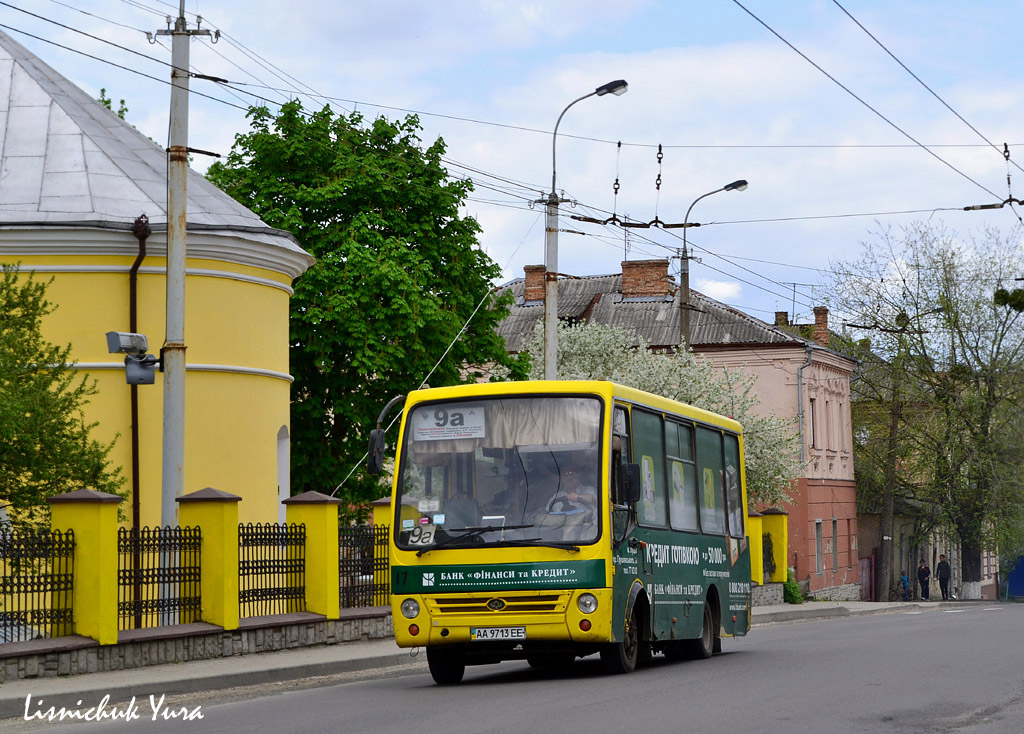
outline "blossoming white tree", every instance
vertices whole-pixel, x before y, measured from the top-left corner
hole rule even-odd
[[[716,368],[709,360],[697,358],[690,352],[666,353],[653,352],[643,339],[621,328],[592,323],[572,326],[560,324],[558,334],[558,373],[561,379],[608,380],[683,402],[737,419],[744,427],[748,495],[751,503],[778,506],[789,499],[788,490],[802,469],[799,459],[799,438],[792,420],[757,414],[756,407],[759,403],[754,389],[755,378],[742,371]],[[541,379],[543,372],[543,331],[538,328],[534,332],[526,348],[532,363],[530,379]]]

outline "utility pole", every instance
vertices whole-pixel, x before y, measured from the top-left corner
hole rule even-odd
[[[680,275],[680,300],[679,304],[680,314],[680,351],[690,348],[690,318],[691,310],[689,276],[689,262],[691,258],[684,242],[684,248],[678,250],[681,270]]]
[[[701,224],[689,222],[689,216],[694,206],[702,199],[723,191],[744,191],[748,186],[748,182],[742,179],[729,183],[722,187],[704,194],[696,198],[687,209],[682,225],[667,225],[665,229],[679,227],[683,229],[683,245],[681,254],[680,313],[680,350],[689,349],[691,340],[690,325],[690,312],[692,308],[690,302],[689,275],[689,255],[687,247],[687,228],[699,226]]]
[[[156,31],[157,35],[169,35],[172,39],[172,58],[169,136],[167,152],[168,179],[166,282],[166,322],[165,341],[161,351],[164,375],[162,464],[161,525],[177,526],[177,505],[175,498],[184,494],[184,438],[186,349],[184,332],[185,304],[188,146],[189,66],[189,46],[192,35],[211,35],[209,30],[188,29],[185,17],[185,0],[180,0],[179,15],[172,28]]]

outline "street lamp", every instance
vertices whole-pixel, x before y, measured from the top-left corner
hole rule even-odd
[[[626,80],[615,80],[600,86],[593,91],[574,100],[565,107],[557,119],[552,138],[552,181],[550,194],[544,201],[546,205],[544,337],[544,379],[557,380],[557,306],[558,272],[557,254],[558,246],[558,209],[562,199],[556,194],[556,145],[558,128],[565,113],[576,103],[593,96],[603,96],[610,93],[619,96],[627,92],[628,86]]]
[[[690,224],[688,218],[695,204],[704,198],[723,191],[745,191],[748,185],[746,180],[741,179],[732,182],[720,188],[704,194],[693,201],[687,210],[683,225],[683,245],[681,257],[680,304],[680,349],[690,347],[690,300],[689,277],[689,257],[687,247],[687,229],[691,226],[699,226],[699,224]]]

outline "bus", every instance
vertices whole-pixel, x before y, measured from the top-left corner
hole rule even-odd
[[[742,428],[735,420],[641,391],[604,381],[531,381],[464,385],[414,391],[405,398],[395,460],[390,535],[391,603],[396,641],[400,647],[425,647],[430,672],[437,685],[458,684],[467,666],[525,659],[532,667],[562,666],[597,652],[608,673],[627,673],[659,653],[671,658],[709,658],[721,649],[721,637],[744,636],[750,628],[751,570],[746,525],[746,500]],[[370,468],[378,472],[383,462],[385,410],[371,435]]]

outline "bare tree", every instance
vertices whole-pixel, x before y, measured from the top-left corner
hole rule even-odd
[[[858,390],[861,403],[857,411],[870,435],[868,414],[875,416],[876,441],[861,431],[858,482],[874,489],[884,537],[892,535],[893,502],[904,497],[916,502],[923,515],[955,530],[960,542],[965,599],[980,597],[982,551],[995,549],[995,536],[1019,525],[1024,508],[1024,460],[1019,451],[1022,424],[1017,406],[1023,393],[1024,315],[993,297],[996,289],[1013,280],[1020,266],[1019,231],[1007,237],[991,229],[964,243],[940,227],[919,224],[897,232],[885,231],[866,244],[859,260],[833,265],[832,308],[844,314],[854,339],[863,338],[865,364]],[[882,588],[888,588],[888,548],[883,546]]]

